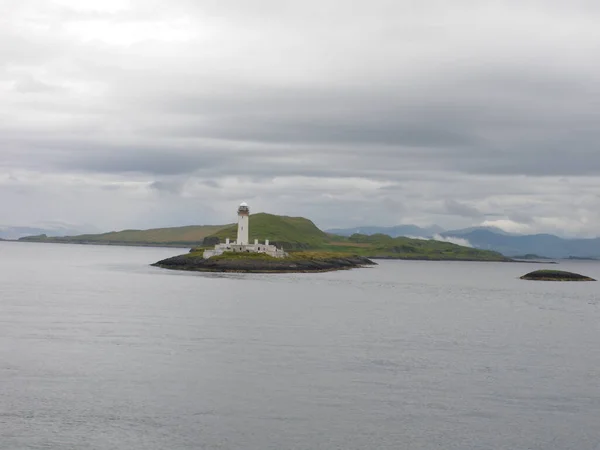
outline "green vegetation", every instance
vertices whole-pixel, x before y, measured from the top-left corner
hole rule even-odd
[[[534,254],[525,254],[523,255],[518,255],[513,257],[513,259],[532,260],[547,260],[552,259],[547,257]]]
[[[369,257],[397,259],[442,260],[504,261],[508,261],[506,257],[496,252],[476,249],[439,241],[412,239],[404,237],[393,238],[387,235],[379,234],[370,236],[358,234],[347,237],[338,236],[325,233],[318,228],[312,221],[301,217],[289,217],[260,213],[251,216],[250,223],[250,241],[268,239],[274,244],[293,254],[303,250],[317,250],[321,252],[352,254]],[[219,242],[224,242],[226,238],[235,239],[237,234],[237,224],[222,229],[206,240],[217,238]]]
[[[204,238],[219,231],[225,227],[225,225],[215,226],[189,226],[170,228],[164,228],[144,230],[125,230],[117,232],[111,232],[100,234],[90,234],[74,236],[60,237],[49,237],[44,235],[25,237],[18,241],[35,242],[74,243],[104,244],[121,245],[145,245],[176,246],[183,247],[199,245],[203,242]]]
[[[231,252],[226,252],[221,255],[215,256],[214,255],[211,259],[216,261],[221,260],[264,260],[269,261],[278,259],[264,253],[253,253]],[[191,253],[185,256],[196,257],[197,253]]]
[[[296,261],[322,261],[351,256],[357,256],[359,255],[342,252],[334,252],[312,251],[297,251],[289,254],[289,256],[284,260],[293,262]],[[210,258],[217,260],[221,259],[225,260],[236,259],[276,260],[280,258],[275,258],[266,254],[254,253],[247,253],[225,252],[224,254]]]
[[[280,216],[264,213],[258,213],[250,216],[250,231],[249,239],[251,243],[258,238],[261,242],[266,239],[270,240],[270,243],[288,250],[300,249],[319,248],[324,245],[328,240],[328,235],[322,231],[311,221],[305,218],[299,217]],[[223,243],[228,237],[233,241],[237,236],[237,223],[221,229],[209,237],[217,237]]]
[[[338,237],[336,241],[329,243],[326,248],[336,248],[342,251],[350,251],[357,254],[377,258],[435,260],[461,260],[484,261],[508,261],[506,257],[496,252],[471,248],[445,242],[431,240],[413,239],[405,237],[399,237],[393,238],[387,235],[379,234],[369,236],[359,234],[355,234],[347,238]]]
[[[297,251],[289,254],[289,255],[285,260],[286,262],[307,261],[324,261],[339,258],[345,258],[349,256],[360,256],[355,254],[351,254],[344,252],[307,251]],[[214,261],[227,260],[252,260],[277,261],[283,259],[273,257],[264,253],[227,252],[224,252],[223,254],[209,258]],[[187,258],[193,259],[194,258],[203,257],[203,250],[197,250],[184,255]]]
[[[317,251],[302,251],[291,253],[288,259],[294,261],[322,261],[329,260],[337,258],[343,258],[349,256],[360,256],[356,253],[337,252]]]
[[[536,270],[538,271],[531,272],[519,278],[526,280],[553,281],[597,281],[589,277],[575,273],[565,271],[555,270]]]
[[[496,252],[475,249],[440,241],[412,239],[404,237],[393,238],[387,235],[379,234],[370,236],[358,234],[348,237],[337,236],[323,232],[311,221],[305,218],[281,216],[264,213],[252,214],[250,220],[250,243],[259,238],[261,243],[266,239],[294,256],[299,252],[307,251],[360,256],[378,258],[401,259],[438,260],[507,261],[509,259]],[[193,226],[144,230],[127,230],[94,235],[87,235],[59,238],[36,236],[21,239],[21,241],[96,244],[165,246],[182,247],[192,247],[191,256],[229,238],[233,241],[237,236],[237,224],[209,226]]]

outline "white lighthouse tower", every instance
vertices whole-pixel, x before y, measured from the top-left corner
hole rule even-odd
[[[238,223],[237,238],[236,245],[249,245],[249,214],[250,212],[247,203],[244,202],[239,205],[238,211]]]
[[[216,256],[222,255],[227,252],[236,253],[263,253],[275,258],[284,258],[288,255],[283,249],[279,249],[276,245],[270,244],[268,238],[262,244],[256,238],[253,244],[249,244],[249,217],[250,211],[247,203],[243,202],[238,206],[238,218],[237,239],[235,243],[230,242],[230,238],[226,238],[225,243],[220,243],[215,245],[214,249],[206,249],[202,256],[206,259]]]

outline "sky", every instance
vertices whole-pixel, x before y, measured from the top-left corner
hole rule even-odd
[[[548,232],[570,237],[600,236],[600,3],[594,0],[452,0],[300,0],[0,0],[0,225],[32,225],[55,223],[102,231],[197,224],[233,223],[238,203],[248,201],[252,211],[308,217],[322,228],[404,224],[439,225],[447,229],[484,225],[520,233]]]

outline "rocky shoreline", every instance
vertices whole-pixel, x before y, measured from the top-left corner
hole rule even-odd
[[[214,258],[204,259],[201,255],[195,256],[189,254],[172,257],[152,264],[152,266],[173,270],[208,272],[256,273],[308,273],[325,272],[365,267],[377,264],[366,257],[356,256],[341,256],[321,258],[304,258],[292,257],[279,259],[275,258],[262,259],[250,258]]]

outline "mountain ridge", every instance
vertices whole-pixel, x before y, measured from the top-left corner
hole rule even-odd
[[[477,248],[497,251],[507,256],[515,256],[525,254],[537,254],[552,258],[567,258],[571,257],[588,258],[596,258],[600,256],[600,238],[574,239],[565,239],[552,234],[544,233],[529,235],[502,235],[486,230],[477,230],[456,236],[451,233],[443,233],[442,236],[461,237]]]
[[[377,230],[409,230],[406,234],[400,235],[435,239],[437,235],[446,238],[458,238],[466,240],[472,246],[479,249],[497,251],[506,256],[513,257],[520,255],[531,254],[543,255],[550,258],[560,259],[567,258],[589,258],[594,259],[600,257],[600,238],[577,238],[569,239],[547,233],[527,234],[520,234],[510,233],[495,227],[488,227],[478,226],[446,231],[427,235],[426,229],[413,225],[406,224],[393,227],[359,227],[343,229],[336,229],[346,233],[357,229],[382,232]],[[412,227],[420,228],[422,235],[415,234]]]
[[[422,227],[411,224],[403,224],[389,227],[371,226],[366,226],[347,228],[334,228],[325,230],[326,233],[349,237],[354,234],[363,234],[367,235],[380,234],[385,234],[394,237],[405,236],[428,237],[446,231],[441,227],[434,225],[427,227]]]

